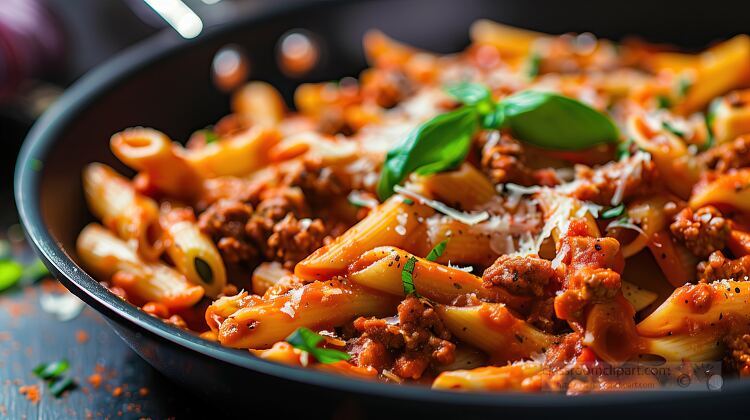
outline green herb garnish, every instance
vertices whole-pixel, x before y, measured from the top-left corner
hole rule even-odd
[[[624,203],[614,207],[613,207],[601,213],[601,218],[604,219],[610,219],[623,215],[625,211],[625,205]]]
[[[667,131],[673,134],[678,137],[683,138],[685,137],[685,133],[681,130],[678,129],[668,121],[662,121],[662,127]]]
[[[446,239],[437,244],[428,254],[425,258],[426,260],[431,261],[436,261],[443,253],[447,246],[449,240],[447,239]]]
[[[461,108],[436,116],[418,127],[388,152],[381,174],[377,190],[380,199],[385,200],[394,193],[393,188],[413,173],[425,175],[455,168],[463,161],[468,153],[473,136],[481,129],[509,129],[518,139],[539,147],[563,150],[578,150],[588,148],[601,143],[618,141],[618,129],[609,117],[581,102],[555,93],[535,91],[525,91],[509,96],[498,102],[492,101],[490,91],[482,85],[471,83],[462,83],[445,88],[449,94],[465,105]]]
[[[618,143],[616,153],[618,161],[630,156],[631,154],[630,150],[632,145],[635,141],[631,138],[626,139],[628,140]]]
[[[418,297],[420,296],[416,291],[413,281],[413,271],[415,267],[417,260],[415,257],[411,256],[405,263],[402,269],[401,275],[404,294],[408,296],[409,295],[413,294]]]
[[[298,349],[306,352],[314,357],[319,363],[327,364],[348,360],[352,357],[344,352],[338,350],[322,348],[317,346],[324,340],[324,337],[305,327],[300,327],[287,337],[286,341],[294,347]]]
[[[24,268],[20,263],[9,259],[7,260],[0,260],[0,291],[3,291],[17,284],[23,276]]]
[[[71,377],[66,377],[55,381],[50,384],[49,389],[53,396],[59,397],[67,390],[76,386],[75,383]]]
[[[684,98],[689,92],[692,87],[693,83],[691,79],[685,75],[682,75],[678,78],[676,88],[677,94],[680,98]]]
[[[479,128],[479,116],[474,106],[467,106],[439,115],[426,122],[413,131],[397,145],[389,151],[382,169],[377,191],[382,201],[394,194],[393,187],[406,179],[408,175],[414,172],[422,175],[426,175],[454,168],[462,162],[468,153],[473,136]]]
[[[668,96],[662,95],[660,95],[656,97],[656,99],[658,108],[663,109],[667,109],[671,107],[672,105],[671,101]]]
[[[31,371],[39,378],[44,380],[58,378],[67,371],[69,367],[69,362],[64,359],[59,361],[53,362],[46,364],[39,364]]]
[[[541,60],[542,58],[540,54],[536,52],[531,52],[529,55],[525,64],[525,68],[526,76],[530,79],[534,79],[539,73],[541,65]]]
[[[709,105],[708,109],[705,116],[705,122],[708,136],[706,141],[699,150],[704,151],[710,149],[714,145],[716,140],[714,131],[713,127],[718,109],[721,105],[722,101],[722,98],[715,98]]]
[[[48,381],[49,389],[53,396],[60,397],[64,391],[76,386],[76,384],[70,376],[63,376],[69,370],[69,362],[65,359],[47,364],[40,364],[33,369],[34,374],[41,379]]]
[[[411,205],[415,203],[414,202],[412,199],[408,198],[404,198],[402,201],[403,203],[407,205]]]
[[[213,127],[209,126],[199,132],[203,134],[205,140],[205,144],[210,144],[219,140],[220,138],[213,129]]]

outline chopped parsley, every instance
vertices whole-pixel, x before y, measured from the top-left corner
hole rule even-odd
[[[73,381],[72,377],[65,375],[69,368],[69,362],[65,359],[58,361],[45,364],[41,364],[35,367],[32,372],[41,379],[48,381],[49,389],[53,396],[59,397],[67,390],[76,386],[75,382]]]
[[[333,349],[322,348],[318,346],[324,339],[324,337],[305,327],[300,327],[291,334],[285,340],[294,347],[311,355],[320,363],[327,364],[348,360],[352,357],[348,353]]]
[[[630,156],[631,154],[630,150],[631,146],[634,142],[633,138],[628,138],[626,141],[618,143],[616,152],[617,160],[621,160]]]
[[[436,261],[443,253],[446,247],[447,247],[448,239],[446,239],[437,244],[428,254],[425,258],[426,260],[431,261]]]
[[[199,132],[203,134],[205,140],[205,144],[210,144],[215,142],[219,140],[220,138],[213,129],[213,127],[209,126]]]
[[[415,203],[414,202],[412,199],[408,198],[404,198],[402,201],[403,203],[407,205],[411,205]]]
[[[415,267],[417,260],[415,257],[411,256],[405,263],[402,269],[401,275],[404,294],[408,296],[409,295],[413,294],[418,297],[420,296],[416,291],[413,281],[413,271]]]
[[[624,203],[621,203],[621,204],[615,207],[613,207],[601,213],[601,218],[604,219],[610,219],[623,215],[625,212],[625,207]]]

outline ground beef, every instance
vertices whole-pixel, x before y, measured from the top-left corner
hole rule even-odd
[[[362,78],[362,93],[363,97],[374,102],[379,106],[383,108],[389,109],[394,107],[414,92],[414,87],[411,82],[403,72],[397,69],[391,69],[373,68],[366,73]]]
[[[681,211],[675,216],[674,221],[670,226],[670,230],[675,237],[684,242],[686,246],[692,253],[701,258],[705,258],[715,251],[723,249],[730,234],[730,224],[714,206],[704,206],[695,211],[690,208],[686,208]]]
[[[530,313],[527,319],[527,322],[539,329],[550,334],[556,334],[566,328],[567,324],[556,317],[554,306],[554,297],[548,297],[550,298],[540,299],[533,302]]]
[[[526,167],[524,160],[524,152],[521,143],[506,134],[501,134],[498,130],[482,131],[478,137],[477,141],[481,147],[481,165],[483,170],[492,182],[496,184],[505,183],[513,183],[523,185],[530,185],[534,183],[534,178],[530,169]]]
[[[234,200],[221,200],[211,205],[199,218],[199,228],[215,241],[225,260],[231,263],[242,263],[253,264],[263,260],[281,262],[287,270],[315,250],[323,245],[328,235],[328,231],[322,220],[308,218],[310,211],[307,207],[301,192],[298,188],[283,188],[265,192],[264,197],[255,209],[249,204]]]
[[[234,263],[256,260],[259,255],[258,245],[245,233],[245,226],[252,217],[254,209],[249,205],[239,201],[231,200],[219,200],[200,215],[198,224],[201,231],[211,237],[217,245],[223,257],[227,262]]]
[[[563,253],[562,263],[567,266],[567,274],[565,278],[562,292],[555,297],[555,313],[558,318],[566,320],[574,320],[579,319],[584,308],[593,303],[601,303],[613,299],[621,291],[621,280],[620,273],[624,264],[619,244],[614,238],[597,238],[578,236],[564,238],[559,252]]]
[[[750,256],[744,256],[737,259],[727,259],[721,251],[715,251],[709,256],[708,260],[699,263],[697,269],[700,282],[705,283],[709,283],[719,280],[729,280],[742,281],[747,280],[746,277],[750,275]]]
[[[706,167],[719,173],[724,173],[732,169],[742,168],[750,166],[750,136],[741,136],[734,140],[711,148],[699,156],[699,160]]]
[[[488,268],[484,272],[482,277],[483,283],[483,287],[488,288],[499,286],[503,287],[514,294],[541,297],[544,293],[545,287],[556,277],[556,273],[550,261],[534,256],[515,256],[505,255],[500,257]]]
[[[656,169],[653,161],[641,159],[634,155],[622,161],[612,162],[593,168],[583,165],[576,165],[576,188],[571,192],[574,197],[584,201],[591,201],[601,205],[611,205],[615,195],[621,188],[621,196],[617,202],[622,202],[635,195],[648,192],[656,179]]]
[[[750,334],[742,332],[743,333],[735,333],[727,335],[723,340],[727,350],[724,360],[725,365],[731,370],[737,371],[742,376],[750,376]]]
[[[398,323],[393,319],[359,318],[354,321],[353,327],[360,335],[350,342],[350,351],[354,356],[353,362],[360,366],[370,366],[379,370],[388,369],[401,378],[419,379],[429,367],[449,364],[455,360],[455,345],[450,341],[451,335],[431,306],[417,297],[409,296],[398,306]]]
[[[270,260],[283,262],[284,268],[291,269],[300,261],[317,249],[321,247],[327,235],[326,227],[320,219],[297,219],[293,214],[289,213],[286,217],[273,226],[273,232],[267,240],[267,244],[266,255]]]
[[[283,184],[292,187],[299,187],[307,201],[324,206],[330,204],[331,197],[340,196],[344,196],[352,190],[349,180],[345,177],[336,172],[332,168],[324,166],[321,162],[314,159],[303,159],[297,164],[291,167],[284,177]]]

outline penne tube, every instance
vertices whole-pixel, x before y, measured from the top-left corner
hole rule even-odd
[[[632,305],[636,312],[640,311],[655,302],[658,297],[657,293],[644,289],[632,283],[622,280],[621,285],[623,295],[628,302]]]
[[[219,252],[214,244],[208,236],[201,232],[194,220],[192,211],[174,210],[161,218],[161,223],[164,234],[166,252],[179,271],[186,277],[189,282],[199,285],[204,289],[206,296],[215,297],[221,294],[227,282],[225,266]]]
[[[675,290],[673,294],[652,313],[637,325],[637,331],[641,336],[654,337],[687,333],[709,328],[714,329],[719,328],[722,323],[735,322],[746,322],[750,317],[750,281],[731,281],[723,280],[707,284],[685,285]]]
[[[270,347],[276,342],[281,341],[298,328],[305,327],[317,330],[321,329],[337,327],[357,316],[385,316],[395,313],[399,301],[396,297],[367,289],[337,280],[331,280],[323,282],[314,282],[290,291],[284,295],[260,301],[238,310],[223,322],[219,330],[219,341],[226,346],[236,348],[249,348],[262,349]]]
[[[732,92],[721,98],[716,102],[712,102],[710,111],[713,115],[712,123],[711,127],[716,143],[720,144],[732,141],[741,135],[750,133],[750,89]]]
[[[297,264],[295,268],[295,274],[304,280],[315,280],[326,279],[345,273],[349,265],[367,251],[380,246],[391,246],[407,249],[413,249],[417,243],[424,242],[425,233],[424,220],[435,212],[432,209],[416,202],[406,202],[404,198],[398,195],[394,195],[368,214],[367,217],[338,237],[331,243],[322,247]]]
[[[744,168],[719,176],[714,180],[704,185],[697,186],[689,202],[690,206],[695,209],[710,204],[722,205],[731,207],[744,212],[750,212],[750,169]]]
[[[283,268],[283,266],[278,262],[263,262],[253,271],[252,278],[252,289],[253,293],[262,296],[272,287],[277,284],[286,277],[293,275],[290,271]]]
[[[528,358],[533,355],[545,352],[556,341],[555,337],[538,330],[524,321],[515,317],[504,304],[492,303],[483,303],[477,306],[463,307],[436,305],[435,309],[448,330],[459,339],[488,353],[495,364],[509,361]]]
[[[273,127],[279,124],[282,120],[287,111],[285,102],[278,90],[268,83],[259,81],[254,81],[247,84],[232,95],[232,111],[246,121],[252,124],[260,125],[268,127]]]
[[[82,230],[77,241],[77,252],[84,266],[98,277],[110,279],[114,285],[124,289],[129,299],[134,303],[158,302],[164,304],[169,310],[188,308],[197,303],[203,296],[203,287],[191,285],[181,273],[161,263],[144,263],[127,244],[99,225],[91,224]]]
[[[117,234],[123,241],[135,243],[138,252],[145,258],[149,260],[157,260],[163,249],[161,237],[162,233],[158,222],[159,212],[157,204],[149,198],[138,193],[130,182],[106,165],[94,163],[86,167],[83,174],[83,186],[86,200],[91,211],[106,226]]]
[[[699,57],[698,66],[695,70],[695,78],[688,89],[684,99],[676,108],[677,112],[688,114],[702,109],[715,97],[746,83],[750,69],[750,38],[746,35],[738,35],[733,38],[717,45],[702,53]]]
[[[638,342],[639,338],[636,331],[634,319],[635,311],[628,301],[621,294],[610,302],[593,304],[586,317],[585,326],[586,334],[582,343],[588,346],[602,359],[610,364],[617,365],[629,360],[639,353]]]
[[[689,198],[692,188],[698,181],[700,169],[695,157],[690,153],[685,142],[669,131],[661,129],[655,130],[650,127],[643,116],[634,114],[627,121],[627,129],[636,145],[643,150],[649,153],[664,182],[672,193],[683,199]]]
[[[366,287],[400,297],[405,296],[402,275],[404,265],[411,257],[416,259],[412,273],[413,284],[417,293],[434,301],[445,304],[449,304],[457,297],[472,293],[481,299],[496,302],[506,303],[511,307],[518,309],[529,303],[529,298],[510,294],[503,288],[497,287],[487,288],[483,287],[481,278],[456,268],[446,266],[417,257],[405,251],[392,247],[379,247],[365,253],[350,267],[347,278],[356,283]]]
[[[491,366],[481,367],[469,370],[459,370],[443,372],[435,379],[432,385],[432,389],[470,391],[535,391],[533,384],[526,380],[544,371],[543,363],[528,361],[502,366]]]
[[[417,251],[418,255],[427,255],[432,248],[443,241],[448,241],[443,254],[435,260],[444,264],[450,263],[460,265],[474,265],[484,267],[491,265],[501,254],[495,251],[494,241],[501,241],[507,238],[512,241],[512,237],[499,234],[495,238],[493,235],[494,231],[481,225],[470,226],[449,217],[431,218],[428,222],[427,239]]]
[[[491,199],[497,195],[495,188],[485,175],[469,163],[464,163],[457,170],[439,173],[421,178],[421,182],[426,190],[440,201],[444,202],[463,210],[472,210],[477,209],[480,205],[488,203]]]
[[[682,333],[669,336],[652,338],[643,338],[641,341],[642,353],[656,355],[663,358],[668,362],[679,362],[686,361],[695,362],[720,360],[725,350],[721,342],[723,333],[721,330],[713,330],[706,329],[693,333]]]
[[[181,146],[173,143],[165,134],[153,129],[138,127],[140,128],[131,128],[116,134],[111,138],[110,145],[113,153],[124,163],[134,169],[147,175],[150,182],[162,192],[174,198],[192,199],[201,192],[202,186],[202,180],[199,175],[180,153]]]
[[[213,142],[198,149],[182,149],[180,153],[197,174],[203,178],[212,178],[224,176],[244,176],[262,168],[269,162],[268,153],[270,148],[280,140],[280,134],[276,129],[264,127],[254,127],[235,134],[230,137]]]
[[[495,47],[502,53],[513,56],[518,55],[525,55],[529,53],[536,42],[541,39],[549,36],[545,34],[505,25],[484,19],[480,19],[472,24],[470,31],[472,43],[479,44],[491,45]]]

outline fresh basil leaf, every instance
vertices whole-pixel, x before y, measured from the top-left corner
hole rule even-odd
[[[623,215],[625,211],[625,207],[624,203],[621,204],[615,207],[613,207],[601,213],[601,218],[604,219],[610,219]]]
[[[425,259],[429,261],[434,261],[438,259],[443,253],[445,249],[447,246],[449,240],[447,239],[446,239],[437,244],[428,254]]]
[[[19,263],[13,260],[0,260],[0,291],[5,290],[15,285],[23,276],[23,266]]]
[[[529,90],[512,95],[499,102],[505,117],[504,123],[518,139],[543,148],[565,150],[576,150],[585,149],[603,143],[612,143],[617,142],[619,135],[618,129],[609,117],[581,102],[555,93]]]
[[[418,127],[388,152],[381,173],[377,191],[379,197],[382,201],[394,194],[393,187],[401,183],[413,172],[423,175],[431,174],[456,167],[463,161],[469,150],[473,136],[479,127],[479,115],[475,107],[467,106],[437,116]]]
[[[678,137],[683,138],[684,138],[685,134],[684,132],[680,130],[673,126],[670,122],[666,121],[662,121],[662,127],[666,130]]]
[[[53,378],[57,378],[67,371],[69,367],[69,362],[64,359],[59,361],[53,362],[46,364],[39,364],[33,369],[33,373],[38,377],[45,380]]]
[[[476,105],[480,103],[491,101],[491,93],[489,89],[482,84],[465,82],[455,84],[444,87],[445,92],[464,105]]]
[[[501,105],[496,105],[491,112],[486,114],[482,116],[482,127],[486,129],[497,129],[501,127],[505,122],[505,114],[504,109]]]
[[[298,349],[306,352],[313,356],[319,362],[325,364],[348,360],[352,357],[349,354],[338,350],[318,347],[318,344],[324,340],[322,336],[305,327],[300,327],[287,337],[286,341],[294,347]]]
[[[76,385],[71,377],[66,377],[57,380],[51,383],[49,387],[50,392],[54,397],[58,398],[67,390],[75,387]]]
[[[401,275],[403,288],[405,295],[409,295],[413,294],[418,297],[420,296],[416,291],[413,281],[413,272],[417,259],[412,256],[405,263],[402,269]]]

